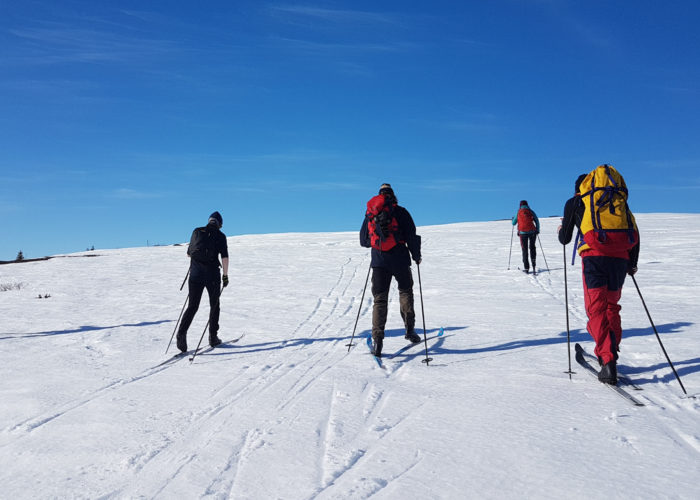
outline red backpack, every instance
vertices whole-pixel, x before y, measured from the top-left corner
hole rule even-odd
[[[517,220],[518,224],[518,230],[521,232],[535,232],[537,228],[536,227],[534,215],[532,211],[528,208],[521,208],[518,212]]]
[[[368,220],[368,225],[371,247],[381,251],[387,251],[391,249],[399,243],[398,234],[398,222],[393,212],[396,205],[391,196],[381,194],[374,197],[367,202],[367,207],[366,216]]]

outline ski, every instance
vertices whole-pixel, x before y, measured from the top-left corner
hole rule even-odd
[[[381,358],[377,356],[376,357],[372,351],[372,338],[371,334],[368,334],[366,343],[368,348],[370,351],[370,353],[375,360],[379,368],[386,370],[386,368],[382,362]]]
[[[414,347],[424,345],[424,342],[417,343],[413,343],[406,345],[387,357],[388,359],[392,359],[396,357]],[[444,333],[444,330],[442,326],[439,330],[438,334],[430,337],[427,337],[426,341],[430,341],[437,338],[442,337]]]
[[[584,349],[577,343],[575,346],[576,355],[575,356],[576,361],[592,376],[598,381],[598,371],[590,364],[586,358]],[[643,406],[645,405],[631,394],[620,387],[615,385],[603,384],[604,385],[630,403],[636,406]]]
[[[157,368],[174,362],[178,360],[194,354],[194,349],[186,351],[177,353],[158,364],[151,368]],[[205,348],[200,348],[199,351],[200,352]]]
[[[623,384],[630,387],[636,391],[641,391],[644,389],[638,385],[626,375],[620,373],[618,364],[618,381]],[[580,345],[583,356],[594,366],[596,366],[592,363],[597,363],[598,361],[597,357],[590,353],[585,351]]]
[[[238,342],[244,337],[245,333],[236,338],[229,340],[223,342],[215,347],[201,347],[196,353],[192,353],[189,358],[190,363],[192,363],[195,357],[195,354],[202,354],[210,352],[215,349],[219,349],[226,346],[228,344],[233,344]]]

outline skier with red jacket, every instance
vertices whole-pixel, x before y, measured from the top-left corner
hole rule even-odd
[[[528,256],[528,248],[529,250],[529,255],[532,265],[533,273],[536,273],[536,240],[540,230],[539,220],[536,214],[528,205],[527,200],[522,200],[517,214],[512,218],[512,226],[517,224],[521,247],[524,270],[528,274],[530,268]]]
[[[404,207],[400,207],[390,184],[382,184],[378,194],[367,203],[367,209],[360,233],[360,243],[363,247],[372,248],[371,253],[373,307],[372,328],[372,352],[380,358],[383,345],[384,333],[388,310],[388,299],[392,277],[396,279],[399,291],[400,312],[405,326],[405,339],[413,343],[420,343],[420,337],[414,332],[415,320],[413,284],[411,269],[411,259],[420,265],[421,260],[421,241],[410,213]]]

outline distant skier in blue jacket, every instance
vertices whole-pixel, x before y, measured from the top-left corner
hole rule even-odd
[[[512,218],[512,225],[517,225],[520,239],[524,269],[525,273],[529,273],[529,269],[528,248],[532,265],[533,273],[536,273],[536,240],[540,230],[539,220],[536,214],[528,205],[527,200],[522,200],[517,214]]]

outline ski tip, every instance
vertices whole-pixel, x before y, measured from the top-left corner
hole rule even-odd
[[[576,343],[575,346],[575,351],[578,352],[583,351],[583,350],[582,346],[578,343]]]
[[[444,328],[441,326],[438,333],[438,336],[442,336],[444,333]]]

